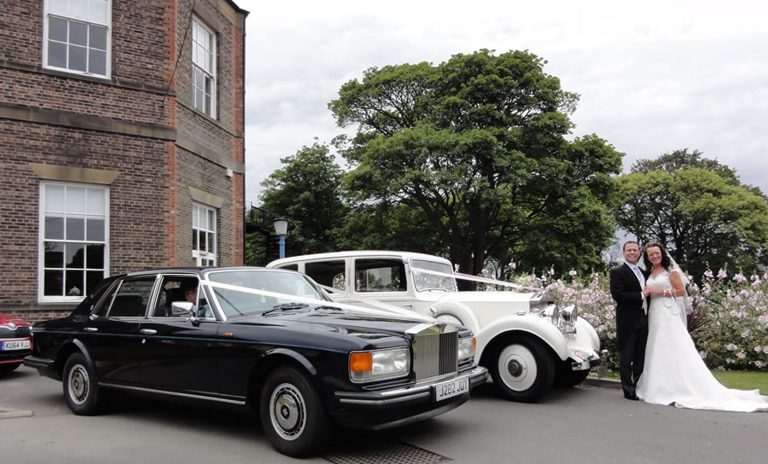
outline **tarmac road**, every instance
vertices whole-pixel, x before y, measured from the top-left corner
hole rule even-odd
[[[617,464],[652,463],[699,464],[755,464],[768,462],[768,413],[735,413],[685,410],[625,400],[617,389],[589,386],[554,391],[542,404],[511,403],[498,398],[490,384],[474,390],[472,400],[454,411],[425,422],[387,432],[342,432],[338,445],[319,457],[303,460],[309,463],[385,463],[410,462],[500,463]],[[254,416],[124,397],[109,413],[91,418],[72,415],[62,398],[61,383],[39,376],[34,370],[24,367],[0,379],[0,447],[3,464],[177,463],[258,464],[297,462],[272,450]]]

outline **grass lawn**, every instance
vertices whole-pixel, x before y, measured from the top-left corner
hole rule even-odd
[[[726,387],[747,390],[760,389],[762,395],[768,395],[768,372],[748,371],[712,371],[713,375]],[[617,371],[606,371],[602,377],[618,380],[619,376]]]

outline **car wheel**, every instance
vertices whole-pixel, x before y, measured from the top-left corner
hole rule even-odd
[[[260,418],[264,432],[274,448],[284,454],[295,457],[305,457],[313,453],[330,435],[331,424],[319,396],[307,377],[296,369],[287,367],[277,369],[270,374],[263,386],[260,396]]]
[[[563,370],[559,372],[555,381],[557,386],[563,388],[570,388],[575,386],[583,382],[589,374],[590,370],[586,370],[576,371],[571,371]]]
[[[79,353],[74,353],[66,361],[63,373],[63,390],[66,402],[74,414],[81,415],[91,415],[95,414],[99,411],[101,404],[100,392],[98,387],[95,373],[83,355]]]
[[[535,402],[541,399],[552,387],[554,378],[554,363],[552,358],[541,343],[525,338],[504,346],[498,351],[498,355],[491,366],[491,373],[495,387],[509,400],[524,402]]]

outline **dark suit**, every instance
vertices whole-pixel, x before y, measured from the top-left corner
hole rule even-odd
[[[617,302],[616,313],[616,321],[617,341],[619,353],[619,372],[624,395],[628,397],[635,396],[636,383],[642,373],[644,365],[645,350],[648,333],[648,320],[644,310],[641,284],[633,271],[626,263],[610,270],[610,291],[613,299]],[[643,274],[647,279],[647,274]]]

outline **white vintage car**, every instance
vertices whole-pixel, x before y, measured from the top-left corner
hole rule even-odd
[[[598,335],[592,326],[578,315],[576,306],[559,308],[542,300],[541,293],[520,291],[458,291],[456,279],[484,280],[455,273],[449,260],[420,253],[392,251],[349,251],[289,257],[271,262],[266,266],[300,271],[309,276],[326,289],[336,301],[359,304],[384,309],[392,305],[412,310],[442,320],[461,324],[473,331],[477,338],[476,360],[491,372],[494,384],[505,397],[511,400],[529,402],[539,401],[554,385],[569,387],[581,383],[592,368],[600,364]],[[501,285],[509,284],[493,281]]]

